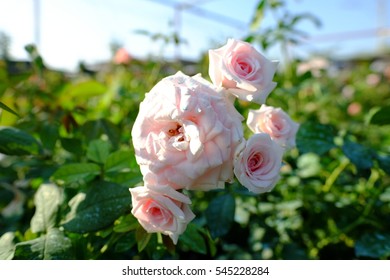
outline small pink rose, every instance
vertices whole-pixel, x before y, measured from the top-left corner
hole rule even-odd
[[[226,45],[218,49],[210,50],[209,55],[210,62],[209,67],[209,74],[212,81],[217,87],[223,87],[235,96],[242,100],[251,101],[261,104],[264,103],[269,94],[275,87],[276,83],[272,81],[278,62],[269,60],[260,53],[250,44],[239,40],[229,39]]]
[[[128,53],[126,49],[122,48],[121,48],[117,50],[114,56],[113,60],[115,64],[129,64],[132,59],[132,58],[129,53]]]
[[[169,236],[176,245],[179,235],[184,232],[188,224],[195,216],[189,207],[191,203],[190,198],[168,186],[142,186],[142,187],[129,188],[132,198],[132,214],[136,217],[143,228],[150,233],[159,232]]]
[[[275,108],[271,106],[267,106],[263,104],[258,110],[250,110],[248,115],[247,122],[248,127],[255,133],[263,132],[269,134],[273,140],[283,147],[290,148],[295,146],[295,142],[296,134],[299,128],[299,124],[295,122],[290,118],[288,114],[284,112],[281,108]]]
[[[270,191],[276,184],[279,179],[279,173],[281,166],[283,153],[283,149],[271,139],[269,135],[265,133],[259,133],[253,135],[247,142],[245,148],[238,154],[234,164],[234,172],[239,182],[250,191],[258,194]]]
[[[224,183],[232,181],[233,177],[233,161],[235,149],[243,139],[242,123],[243,119],[234,106],[221,91],[217,91],[213,85],[199,76],[189,77],[178,71],[177,74],[163,79],[146,95],[144,101],[141,103],[139,113],[132,129],[132,139],[137,160],[146,183],[150,182],[160,185],[169,185],[176,189],[184,188],[188,189],[207,190],[224,187]]]

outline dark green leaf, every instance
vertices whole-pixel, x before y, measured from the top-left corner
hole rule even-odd
[[[59,137],[59,129],[58,125],[47,123],[42,126],[42,127],[39,134],[43,147],[49,150],[53,150],[57,141]]]
[[[297,134],[297,147],[301,154],[311,152],[316,154],[321,155],[327,152],[335,146],[334,141],[335,132],[333,127],[329,125],[324,125],[319,123],[311,122],[306,122],[301,125]]]
[[[11,155],[22,155],[39,154],[40,150],[40,144],[36,141],[34,137],[23,131],[15,128],[6,127],[2,127],[0,130],[0,153]]]
[[[73,163],[64,165],[58,169],[53,175],[53,179],[59,184],[67,184],[81,182],[86,182],[91,180],[95,177],[100,173],[100,168],[98,165],[91,163]]]
[[[56,185],[52,184],[42,184],[38,189],[34,197],[34,201],[36,208],[34,215],[31,220],[31,231],[34,233],[43,232],[47,232],[51,228],[55,226],[56,222],[56,217],[58,209],[62,201],[62,193],[60,189]]]
[[[389,125],[390,123],[390,106],[384,106],[371,117],[370,122],[371,124],[382,125]]]
[[[61,143],[63,148],[67,151],[76,155],[80,155],[84,152],[83,151],[81,140],[73,138],[61,138]]]
[[[153,234],[146,232],[141,226],[137,228],[136,235],[137,247],[139,252],[143,251],[145,249],[149,242]]]
[[[87,158],[98,163],[105,163],[106,160],[109,154],[111,147],[110,143],[109,142],[98,139],[91,141],[88,146],[87,153]]]
[[[143,182],[143,178],[141,174],[140,173],[130,172],[126,172],[114,173],[115,172],[107,174],[106,179],[107,177],[109,181],[120,184],[129,186],[135,186],[142,182]]]
[[[12,232],[8,232],[4,234],[3,234],[0,239],[0,260],[10,260],[13,258],[14,254],[15,246],[14,242],[15,234]]]
[[[19,115],[13,110],[2,102],[0,102],[0,108],[6,111],[19,117]]]
[[[53,227],[47,234],[35,239],[19,243],[16,244],[14,259],[25,260],[61,260],[74,259],[71,240],[65,236],[63,232]]]
[[[226,195],[219,196],[213,199],[210,203],[206,211],[206,216],[208,227],[209,227],[211,236],[214,238],[222,236],[228,233],[230,229],[232,223],[234,219],[235,209],[235,201],[233,196],[229,194],[224,194]]]
[[[135,231],[131,231],[133,232],[129,232],[121,237],[118,241],[115,246],[115,251],[118,252],[126,252],[130,251],[137,242],[135,236]]]
[[[104,182],[99,182],[89,188],[86,193],[80,193],[70,201],[71,212],[68,215],[66,220],[64,223],[64,228],[69,231],[80,233],[91,232],[102,229],[113,223],[117,218],[130,209],[131,199],[128,188],[114,183]]]
[[[116,172],[121,170],[130,168],[131,166],[131,160],[134,159],[134,155],[132,152],[128,151],[122,151],[120,150],[110,154],[107,159],[104,167],[106,172]]]
[[[136,218],[131,214],[125,216],[123,216],[120,218],[114,226],[113,230],[116,232],[126,232],[135,230],[139,225],[139,224]]]
[[[381,156],[379,155],[376,157],[379,165],[381,169],[385,171],[386,173],[390,175],[390,156]]]
[[[191,250],[195,252],[203,254],[207,254],[207,249],[205,240],[198,228],[195,224],[191,223],[189,224],[188,224],[186,229],[184,233],[181,235],[179,240]]]
[[[346,139],[343,144],[342,149],[344,153],[359,170],[370,169],[373,165],[373,152],[368,148],[358,143],[350,141],[351,140]]]
[[[358,257],[368,257],[376,259],[381,258],[385,258],[390,256],[390,234],[384,233],[373,233],[371,234],[365,234],[356,242],[355,247],[355,252]]]
[[[88,141],[91,141],[95,139],[99,139],[101,135],[106,135],[110,141],[114,148],[117,148],[120,138],[120,131],[116,125],[109,121],[105,119],[101,119],[99,120],[89,121],[85,123],[82,127],[82,130]]]

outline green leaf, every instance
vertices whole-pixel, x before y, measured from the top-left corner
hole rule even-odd
[[[98,139],[90,142],[90,143],[87,150],[87,158],[98,163],[105,163],[106,160],[109,154],[111,147],[111,146],[109,142]]]
[[[136,237],[138,252],[140,252],[144,250],[148,244],[151,239],[152,235],[152,234],[147,232],[140,226],[139,228],[138,226],[136,233]]]
[[[256,8],[255,14],[251,20],[250,24],[250,28],[253,32],[254,31],[260,27],[261,21],[262,21],[264,17],[264,13],[267,2],[267,0],[260,0]]]
[[[115,251],[118,252],[129,252],[136,244],[137,243],[135,235],[135,231],[131,231],[133,232],[129,232],[121,236],[115,246]]]
[[[360,239],[356,241],[355,248],[355,254],[359,257],[368,257],[376,259],[381,258],[386,258],[390,256],[390,234],[386,233],[374,233],[370,234],[364,234]]]
[[[39,154],[40,150],[40,144],[36,141],[34,137],[23,131],[15,128],[6,127],[2,127],[0,130],[0,153],[11,155],[24,155]]]
[[[104,168],[106,172],[115,172],[120,171],[124,169],[129,169],[131,166],[131,161],[134,157],[133,153],[129,151],[124,151],[120,150],[110,154],[107,158]]]
[[[207,248],[205,240],[201,232],[195,224],[191,223],[189,224],[188,224],[186,229],[184,233],[181,235],[179,240],[191,250],[195,252],[203,254],[207,254]]]
[[[128,188],[114,183],[104,182],[98,182],[97,184],[90,187],[89,188],[86,193],[80,193],[69,203],[71,211],[67,216],[66,220],[63,225],[66,230],[73,232],[82,233],[91,232],[105,228],[111,224],[124,213],[130,209],[131,199]]]
[[[378,163],[380,168],[386,172],[386,173],[390,175],[390,156],[383,156],[377,155],[376,160],[377,158]]]
[[[3,234],[0,239],[0,260],[10,260],[13,258],[14,254],[15,247],[14,242],[15,234],[12,232],[7,232]]]
[[[390,110],[390,106],[389,105],[381,108],[371,117],[370,122],[371,124],[380,125],[389,125],[390,123],[390,113],[389,115]]]
[[[63,138],[59,139],[61,140],[62,147],[67,151],[76,155],[81,155],[83,152],[82,143],[80,139],[70,138]]]
[[[313,122],[306,122],[301,125],[297,134],[297,147],[301,154],[310,152],[322,155],[327,152],[335,146],[334,142],[334,138],[335,134],[333,126],[329,125],[324,125],[319,123]]]
[[[139,224],[136,218],[131,214],[128,215],[120,217],[117,222],[114,226],[113,230],[115,231],[113,232],[118,232],[120,233],[132,231],[136,229],[139,225]]]
[[[54,173],[52,177],[54,181],[61,185],[66,184],[82,182],[87,182],[91,180],[99,174],[100,174],[100,168],[97,164],[91,163],[74,163],[70,164],[66,164],[61,167]]]
[[[219,196],[213,199],[210,203],[206,211],[206,218],[208,226],[209,227],[211,236],[214,238],[222,236],[228,233],[230,229],[232,223],[234,219],[235,209],[235,202],[234,197],[230,194],[224,194],[226,195]]]
[[[49,150],[53,150],[57,141],[59,137],[59,129],[58,125],[47,123],[42,126],[42,127],[39,134],[43,147]]]
[[[61,204],[62,200],[62,193],[60,189],[56,185],[52,184],[42,184],[38,189],[34,197],[34,202],[36,209],[34,215],[31,220],[31,231],[34,233],[42,232],[46,232],[50,229],[54,227],[56,223],[56,218],[58,209]]]
[[[14,114],[14,115],[19,117],[19,115],[13,110],[2,102],[0,102],[0,108],[12,114]]]
[[[100,120],[89,121],[84,124],[81,129],[88,141],[91,141],[95,139],[99,139],[101,135],[106,135],[115,149],[116,149],[119,143],[120,139],[120,131],[117,126],[108,120],[104,119],[98,119]]]
[[[91,97],[98,96],[104,94],[107,90],[106,86],[105,85],[94,80],[88,80],[90,81],[85,81],[74,84],[68,85],[61,94],[61,100],[67,100],[73,98],[80,98],[87,99]]]
[[[15,250],[14,259],[23,260],[63,260],[74,259],[71,240],[65,236],[63,232],[55,228],[51,228],[47,234],[35,239],[19,243],[16,244]]]
[[[358,143],[350,141],[351,140],[346,139],[343,144],[342,149],[344,153],[359,170],[370,169],[373,165],[373,155],[374,157],[372,150]]]

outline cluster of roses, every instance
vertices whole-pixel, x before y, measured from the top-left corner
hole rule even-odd
[[[159,232],[169,236],[176,245],[179,235],[184,232],[188,224],[195,216],[189,207],[190,199],[179,190],[210,190],[224,187],[225,182],[232,182],[235,176],[242,185],[254,193],[263,193],[271,190],[278,180],[284,150],[295,145],[295,136],[299,126],[281,109],[264,105],[266,98],[276,85],[272,80],[276,70],[277,62],[268,60],[248,43],[229,38],[226,45],[218,49],[209,51],[209,73],[212,83],[202,78],[199,74],[191,77],[179,72],[163,79],[154,86],[140,105],[140,109],[132,130],[132,138],[137,161],[143,174],[144,186],[130,188],[132,199],[132,213],[147,232]],[[242,123],[244,119],[234,106],[235,98],[262,104],[258,110],[250,110],[246,123],[254,133],[247,141],[244,137]]]

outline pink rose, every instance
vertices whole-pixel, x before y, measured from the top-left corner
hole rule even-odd
[[[288,114],[284,112],[281,108],[275,108],[271,106],[262,105],[259,110],[250,110],[248,115],[247,122],[248,127],[255,133],[263,132],[269,134],[273,140],[283,147],[289,148],[295,146],[295,142],[296,134],[299,128],[299,124],[292,121]]]
[[[174,75],[163,79],[146,95],[144,100],[140,105],[140,110],[132,130],[132,138],[137,162],[140,166],[145,182],[152,181],[159,185],[168,185],[178,189],[185,188],[190,189],[207,190],[224,187],[224,183],[232,180],[234,176],[233,171],[233,160],[235,149],[243,139],[242,122],[243,118],[237,111],[233,105],[222,92],[218,91],[208,82],[199,76],[190,77],[179,72]]]
[[[238,154],[234,164],[234,172],[239,182],[249,190],[257,194],[269,191],[273,188],[279,179],[279,173],[281,166],[283,153],[283,149],[271,139],[269,135],[265,133],[258,133],[260,134],[255,134],[248,140],[244,149]]]
[[[155,186],[129,188],[132,198],[132,214],[136,217],[143,228],[150,233],[159,232],[169,236],[176,245],[179,235],[184,232],[188,223],[195,217],[188,205],[192,203],[189,198],[183,194],[175,190],[168,186]]]
[[[275,88],[276,83],[272,81],[278,62],[269,60],[261,54],[253,47],[248,43],[232,39],[229,39],[226,45],[218,49],[209,51],[209,57],[210,61],[209,68],[209,74],[212,81],[216,86],[225,88],[231,93],[242,100],[251,101],[261,104],[264,103],[268,95]]]
[[[117,50],[113,59],[114,63],[117,64],[129,64],[132,59],[132,58],[129,53],[128,53],[126,49],[122,48],[121,48]]]

